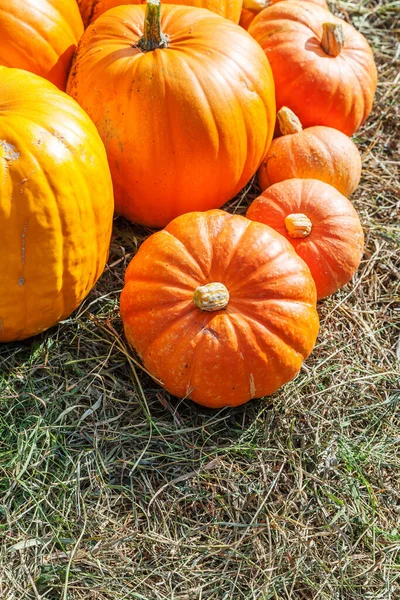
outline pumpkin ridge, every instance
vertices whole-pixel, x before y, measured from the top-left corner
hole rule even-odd
[[[235,239],[235,243],[230,254],[229,258],[225,264],[225,269],[224,267],[225,274],[225,278],[224,276],[226,282],[230,281],[231,278],[229,272],[233,260],[234,260],[237,253],[250,224],[246,222],[244,227],[238,239]],[[216,239],[216,242],[226,228],[226,224],[230,221],[225,221],[223,229],[219,233]],[[228,285],[228,290],[231,295],[232,289],[231,285]],[[211,270],[213,266],[211,262]],[[215,258],[215,253],[212,257]]]
[[[166,229],[162,231],[169,234],[178,244],[182,248],[189,259],[188,262],[190,265],[194,265],[199,271],[198,280],[202,282],[202,279],[208,279],[209,273],[205,272],[200,264],[184,243],[184,242]]]
[[[311,30],[318,42],[319,46],[321,46],[321,35],[322,29],[319,24],[318,19],[322,12],[328,19],[328,10],[315,4],[304,3],[299,0],[294,0],[296,4],[295,9],[286,5],[286,2],[279,2],[270,6],[274,11],[278,13],[274,18],[270,18],[270,21],[281,20],[293,22],[297,28],[298,24],[301,24],[304,29],[307,30],[307,35],[309,40],[308,30]],[[338,23],[343,24],[343,20],[329,12],[329,20],[333,23]]]
[[[53,210],[57,216],[57,227],[59,231],[53,236],[57,239],[62,240],[59,246],[60,257],[59,264],[61,265],[61,269],[58,275],[61,281],[60,290],[69,290],[71,281],[67,281],[68,277],[67,256],[65,245],[67,239],[67,234],[65,221],[61,217],[59,211],[54,210],[57,206],[56,200],[57,194],[56,182],[54,181],[52,177],[47,177],[42,169],[41,170],[48,187],[51,192],[51,196],[54,205]],[[60,318],[64,318],[64,317],[68,311],[66,311],[67,298],[63,292],[62,292],[57,295],[60,305]],[[37,168],[41,168],[39,164]]]
[[[59,253],[58,264],[62,265],[61,275],[58,270],[55,271],[57,284],[54,287],[54,292],[58,289],[65,290],[66,283],[64,280],[64,267],[65,263],[64,242],[66,232],[63,230],[61,217],[57,209],[55,185],[51,177],[48,177],[31,148],[31,144],[27,144],[24,153],[25,157],[29,156],[29,159],[34,171],[40,173],[43,188],[46,187],[46,192],[45,194],[47,199],[51,198],[53,202],[51,212],[53,216],[53,227],[51,233],[52,241],[61,240],[58,249]],[[59,306],[57,313],[59,319],[63,318],[65,314],[65,300],[64,293],[54,293],[53,301],[55,306]],[[27,306],[27,292],[31,282],[25,275],[22,289],[24,296],[24,323],[21,330],[26,330],[27,326],[27,317],[28,313]],[[48,271],[54,270],[55,265],[48,258]],[[43,230],[41,226],[36,222],[31,224],[31,229],[35,224],[37,229]],[[29,235],[28,226],[26,232],[25,245]],[[30,123],[30,119],[24,119],[27,127]],[[27,257],[25,251],[25,264],[28,264]],[[23,151],[21,147],[21,156]],[[17,135],[20,132],[16,131]]]
[[[191,391],[187,391],[187,395],[190,395],[194,390],[195,392],[196,387],[192,385],[192,380],[195,379],[195,375],[196,369],[201,361],[201,355],[203,350],[203,346],[209,342],[209,341],[204,333],[206,329],[207,331],[215,318],[215,314],[209,313],[207,314],[211,317],[198,333],[199,339],[196,344],[191,363],[190,367],[187,387],[189,388],[189,383]],[[232,325],[229,319],[227,310],[223,314],[224,321],[226,321],[236,335],[236,332],[233,330]],[[219,338],[216,338],[218,342],[219,344]]]
[[[200,338],[197,342],[194,349],[191,359],[187,381],[186,388],[186,397],[190,396],[193,391],[195,391],[196,387],[192,385],[192,380],[195,379],[195,374],[199,361],[199,356],[201,347],[201,343],[205,338],[205,336],[200,336]],[[205,327],[198,333],[199,334],[204,331]]]
[[[346,226],[350,220],[357,222],[360,220],[353,206],[354,211],[353,215],[349,215],[349,212],[345,212],[344,207],[342,212],[324,216],[326,217],[320,218],[318,215],[318,221],[319,221],[318,225],[322,222],[324,225],[324,230],[326,230],[326,225],[330,223],[334,224],[336,220],[341,221],[344,217],[346,220]],[[330,232],[328,229],[327,234],[335,234],[335,232]],[[343,226],[343,224],[340,225]]]
[[[62,3],[46,0],[40,3],[28,2],[21,0],[12,0],[6,10],[0,7],[0,20],[4,31],[6,27],[6,35],[1,35],[0,47],[4,51],[4,44],[7,43],[7,51],[1,54],[7,55],[7,59],[2,59],[0,64],[33,72],[49,80],[60,89],[65,90],[66,80],[74,49],[77,45],[83,30],[83,25],[76,1],[69,0]],[[18,2],[25,7],[19,11]],[[24,41],[19,43],[22,32]]]
[[[30,32],[38,36],[44,44],[48,46],[55,58],[59,58],[55,50],[50,43],[48,39],[46,39],[41,31],[36,30],[33,25],[31,25],[28,23],[24,22],[24,27],[30,30]],[[11,17],[18,25],[22,21],[15,15],[5,10],[0,8],[0,12],[6,13],[7,17],[9,18]],[[31,58],[31,54],[28,48],[23,48],[22,46],[18,46],[17,49],[18,52],[25,55],[27,58]],[[26,34],[29,35],[29,33]]]
[[[317,166],[322,170],[327,173],[335,172],[334,166],[334,162],[331,150],[330,144],[325,141],[314,131],[309,130],[314,128],[309,128],[305,130],[305,139],[307,140],[308,148],[311,146],[316,146],[318,149],[318,161]],[[307,138],[311,138],[310,142]],[[322,155],[322,160],[319,159]]]
[[[213,129],[216,133],[218,145],[217,154],[214,159],[218,161],[218,157],[220,149],[220,131],[214,115],[212,110],[210,100],[207,93],[209,90],[204,88],[200,80],[199,75],[189,62],[188,58],[199,66],[203,67],[203,63],[196,53],[194,53],[191,55],[187,54],[182,62],[185,68],[187,75],[195,82],[198,94],[200,92],[204,101],[202,107],[204,110],[204,104],[206,105],[208,114],[212,121]]]
[[[270,270],[272,263],[279,259],[282,259],[282,255],[286,255],[287,251],[288,250],[283,247],[276,255],[271,258],[268,258],[268,261],[260,265],[252,271],[251,276],[251,280],[252,280],[258,277],[260,270],[265,269]],[[249,281],[243,280],[238,282],[237,286],[230,287],[229,291],[230,291],[232,298],[234,293],[240,292],[240,291],[244,285],[245,287],[248,282]],[[276,276],[274,274],[274,279]],[[285,276],[287,277],[287,273]]]
[[[194,69],[192,69],[191,73],[202,92],[207,104],[208,109],[213,121],[215,129],[217,133],[218,145],[217,155],[215,160],[217,160],[220,153],[221,145],[221,139],[220,130],[214,115],[211,109],[211,105],[207,94],[207,90],[200,83],[198,75]],[[224,83],[228,89],[231,97],[231,103],[234,99],[236,105],[239,106],[238,99],[236,95],[236,91],[227,77],[224,77]],[[242,179],[244,170],[246,170],[247,165],[243,164],[242,172],[231,188],[229,195],[232,197],[238,192],[239,183]],[[221,55],[230,62],[234,62],[232,58],[217,48],[213,48],[213,53]],[[240,111],[242,130],[247,133],[247,128],[244,111]],[[203,63],[197,52],[191,56],[197,64],[203,66]],[[219,76],[223,73],[223,69],[213,61],[213,65],[216,71]],[[239,136],[245,139],[247,144],[247,136]],[[248,155],[246,146],[245,155]],[[243,70],[242,65],[241,68]]]
[[[300,363],[304,360],[303,355],[298,353],[293,347],[287,347],[280,337],[275,335],[256,320],[243,318],[239,315],[235,320],[235,332],[243,354],[246,356],[246,346],[251,348],[251,342],[253,343],[259,355],[263,357],[265,363],[269,366],[271,362],[281,365],[282,361],[281,355],[283,347],[286,351],[284,362],[287,365],[293,362]],[[279,372],[273,374],[273,378],[269,383],[270,389],[266,395],[273,393],[283,384]],[[288,380],[286,376],[286,381],[291,380],[299,369],[294,367],[292,375]],[[247,377],[250,381],[248,365],[246,363],[244,366]],[[272,339],[277,340],[275,345],[270,345],[268,340]],[[256,327],[251,327],[251,322],[256,323]],[[259,329],[260,325],[263,333]],[[253,398],[256,395],[252,394]]]
[[[330,93],[331,100],[329,105],[324,105],[323,118],[318,120],[323,122],[326,115],[329,115],[333,106],[336,104],[336,98],[339,89],[342,83],[342,77],[331,78],[334,82],[333,88]],[[322,72],[321,71],[318,64],[318,72]],[[351,111],[347,110],[346,116]],[[317,88],[316,92],[317,96],[319,91]],[[337,69],[340,73],[340,68],[337,67]],[[336,65],[338,64],[336,61]]]
[[[64,30],[68,30],[68,31],[72,38],[78,36],[78,40],[83,31],[74,31],[71,26],[71,24],[67,17],[68,13],[64,14],[60,12],[63,18],[64,22],[63,26]],[[51,16],[49,14],[49,22],[50,20],[53,26],[57,26],[57,24]],[[41,19],[40,19],[43,23],[44,19],[43,18],[44,14],[45,13],[41,12]],[[40,5],[38,8],[35,4],[35,10],[38,10],[40,13]],[[53,14],[54,18],[55,14]],[[46,26],[46,30],[48,29]]]
[[[362,85],[360,80],[359,73],[362,67],[364,71],[364,77],[370,79],[368,71],[366,71],[365,67],[362,63],[358,63],[358,70],[354,67],[352,57],[347,58],[347,65],[351,70],[357,83],[357,85],[361,93],[363,100],[363,117],[361,121],[361,125],[366,120],[365,115],[368,106],[368,102],[366,94],[367,94],[367,88]],[[353,95],[353,106],[355,103],[355,98]]]
[[[262,298],[259,296],[246,296],[244,297],[236,297],[232,300],[232,304],[249,303],[258,302],[258,303],[262,302],[262,304],[274,303],[278,302],[278,303],[282,302],[297,305],[310,307],[310,308],[314,307],[314,304],[303,301],[291,299],[283,298],[276,296],[277,297]]]
[[[341,283],[340,273],[336,270],[332,264],[332,260],[337,261],[337,255],[332,256],[332,252],[329,251],[323,243],[319,243],[318,241],[314,241],[315,248],[318,248],[323,258],[323,265],[324,269],[328,270],[331,278],[334,282],[336,287],[337,288],[342,286],[346,284]]]
[[[199,310],[191,300],[187,304],[187,310],[183,314],[181,313],[173,320],[171,322],[160,334],[153,338],[146,348],[145,352],[143,352],[143,356],[151,354],[152,349],[155,344],[160,342],[166,335],[171,333],[171,331],[185,321],[194,313]],[[203,313],[201,315],[210,316],[210,320],[215,316],[210,313]],[[136,315],[136,308],[135,313]]]
[[[221,56],[230,64],[235,65],[237,64],[234,58],[233,59],[228,48],[226,52],[222,49],[218,47],[213,47],[213,54]],[[236,89],[232,85],[231,79],[224,76],[224,82],[227,86],[233,99],[238,103]],[[267,138],[264,150],[264,156],[272,140],[272,136],[273,128],[269,113],[266,114],[267,119],[268,131],[271,131],[269,143]],[[225,69],[222,68],[221,64],[213,60],[213,65],[218,75],[220,76],[224,75]],[[246,65],[241,62],[240,67],[243,77],[244,75],[248,81],[250,79]],[[197,51],[191,55],[195,60],[197,64],[203,65],[203,62]],[[244,112],[240,112],[243,125],[243,129],[247,132],[248,127],[247,126]],[[257,89],[250,90],[260,99],[260,95]],[[243,178],[243,169],[239,180],[239,181]],[[237,184],[234,189],[234,191],[238,189]],[[248,137],[246,137],[246,143],[248,143]],[[193,73],[198,80],[197,74]],[[202,88],[204,93],[205,93],[204,88]],[[245,169],[245,164],[242,168]],[[269,62],[268,67],[270,71]]]
[[[277,339],[285,346],[287,351],[290,350],[297,356],[301,357],[303,359],[307,358],[303,350],[299,350],[295,339],[288,336],[279,331],[275,325],[268,321],[268,324],[263,324],[259,319],[252,315],[241,307],[240,314],[237,315],[237,318],[251,321],[259,326],[264,330],[270,335]],[[304,304],[299,302],[304,308],[308,309],[311,305]],[[234,306],[234,301],[232,301],[232,305],[230,312],[232,315],[232,310]],[[285,302],[285,300],[280,300],[279,303]],[[281,318],[283,316],[279,315],[277,316]]]
[[[160,282],[160,275],[158,274],[154,279],[148,278],[135,277],[135,283],[138,285],[148,286],[150,284]],[[189,284],[185,288],[183,283],[181,284],[173,282],[175,283],[167,285],[170,287],[179,290],[183,292],[188,292],[189,296],[193,291],[193,285]],[[168,276],[172,273],[169,271]]]
[[[190,347],[192,341],[193,350],[190,361],[190,367],[186,377],[186,386],[185,397],[189,396],[196,388],[192,383],[197,366],[198,366],[203,344],[207,342],[207,339],[203,332],[208,329],[216,317],[216,313],[204,312],[200,311],[191,301],[188,306],[188,310],[184,315],[180,315],[165,329],[149,343],[143,354],[143,361],[146,362],[151,356],[154,347],[161,344],[164,347],[163,339],[167,339],[173,330],[183,324],[184,322],[192,317],[193,313],[199,314],[199,322],[192,324],[189,323],[189,327],[185,327],[185,334],[178,337],[180,341],[179,346]],[[179,353],[182,351],[175,348],[175,352]],[[156,378],[161,378],[157,374]],[[195,327],[196,331],[192,333]]]
[[[70,33],[74,36],[78,36],[78,38],[81,36],[82,32],[81,28],[79,28],[79,31],[74,31],[72,27],[72,23],[68,20],[69,12],[67,8],[65,3],[57,3],[57,10],[62,17],[65,23],[63,27],[68,29]],[[51,20],[53,25],[57,25],[58,24],[54,21],[54,17],[56,17],[56,10],[53,3],[50,5],[52,16],[49,15],[49,19]],[[45,14],[36,3],[35,6],[35,11],[41,13],[41,22]],[[80,19],[80,24],[82,24],[81,17]],[[80,15],[78,6],[78,8],[79,17]]]
[[[244,344],[242,338],[247,338],[249,334],[251,334],[253,341],[256,345],[259,352],[264,357],[264,361],[268,364],[266,352],[261,346],[255,333],[244,320],[241,322],[246,324],[246,332],[243,332],[240,321],[240,319],[235,313],[231,313],[228,308],[228,312],[227,310],[229,320],[236,339],[239,352],[239,356],[246,356]],[[256,397],[256,391],[254,387],[254,393],[251,393],[252,384],[250,374],[247,360],[243,360],[242,365],[246,378],[249,382],[249,397]]]
[[[270,14],[272,13],[271,8],[276,14],[269,18],[270,23],[278,22],[276,31],[273,32],[272,35],[278,34],[282,31],[286,34],[287,28],[285,29],[283,24],[283,26],[278,23],[281,21],[288,21],[292,22],[297,26],[299,22],[307,31],[307,37],[309,38],[308,30],[311,29],[317,39],[319,32],[314,29],[312,19],[313,15],[311,12],[311,19],[309,23],[305,23],[299,19],[298,13],[294,14],[289,13],[282,16],[279,11],[285,11],[285,7],[278,5],[284,3],[277,3],[268,8]],[[258,24],[258,17],[260,13],[259,12],[256,18],[255,18],[250,27]]]

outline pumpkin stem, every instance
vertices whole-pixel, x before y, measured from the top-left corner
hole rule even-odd
[[[285,226],[288,233],[290,237],[295,238],[304,238],[308,236],[311,232],[312,228],[312,222],[305,214],[301,213],[293,213],[288,215],[285,219]]]
[[[269,5],[269,0],[243,0],[243,9],[251,10],[252,11],[258,13]]]
[[[343,48],[345,42],[345,38],[343,26],[341,23],[325,22],[322,26],[323,30],[322,34],[321,45],[324,51],[330,56],[334,57],[338,56],[341,52]]]
[[[277,116],[278,121],[280,130],[283,135],[289,135],[297,133],[302,131],[303,129],[302,125],[299,119],[292,110],[284,106],[278,111]]]
[[[193,303],[200,309],[206,311],[216,311],[224,309],[228,305],[230,297],[229,292],[225,285],[219,282],[212,282],[202,286],[198,286],[195,290],[193,296]]]
[[[147,0],[146,5],[146,11],[144,25],[144,33],[137,43],[137,45],[144,52],[152,51],[158,48],[166,48],[168,45],[168,36],[161,32],[161,26],[160,17],[161,9],[160,0]]]

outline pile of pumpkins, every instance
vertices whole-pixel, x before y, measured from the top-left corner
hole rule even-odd
[[[363,233],[359,218],[348,198],[360,182],[361,155],[350,138],[370,114],[378,77],[371,50],[365,38],[346,22],[330,13],[322,0],[190,0],[147,0],[146,6],[134,0],[4,0],[0,17],[0,280],[0,342],[20,340],[42,332],[68,316],[81,303],[100,276],[107,262],[114,211],[133,222],[162,229],[147,238],[128,267],[121,297],[121,312],[126,338],[140,356],[147,371],[172,394],[212,407],[232,406],[270,394],[295,376],[313,348],[319,329],[316,301],[333,293],[350,280],[359,265],[363,250]],[[244,187],[256,172],[262,193],[250,206],[245,217],[218,210]]]

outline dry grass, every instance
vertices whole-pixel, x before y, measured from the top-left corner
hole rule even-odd
[[[398,600],[400,596],[400,457],[399,372],[395,349],[400,335],[399,190],[398,102],[400,85],[395,40],[399,33],[399,2],[359,0],[340,3],[342,14],[366,34],[375,50],[380,79],[374,113],[356,138],[364,158],[364,176],[353,201],[361,213],[367,244],[363,263],[352,285],[318,305],[322,323],[318,345],[298,377],[272,398],[253,402],[238,409],[213,412],[173,398],[161,390],[127,357],[117,308],[125,266],[147,232],[116,220],[110,266],[99,284],[75,315],[43,336],[23,343],[0,346],[0,599],[5,600],[113,600],[134,599],[157,600]],[[230,207],[241,211],[258,191],[253,187]]]

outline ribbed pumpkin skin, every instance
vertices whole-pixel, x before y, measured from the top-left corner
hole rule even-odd
[[[270,148],[258,172],[258,180],[262,191],[277,182],[295,178],[308,179],[317,179],[331,185],[348,198],[358,186],[361,175],[361,158],[357,148],[350,138],[338,130],[322,126],[314,126],[297,133],[282,136],[273,140]]]
[[[127,339],[140,355],[146,368],[161,381],[167,390],[178,397],[188,397],[200,404],[214,408],[239,405],[253,398],[271,394],[295,376],[314,345],[318,330],[318,318],[315,306],[315,287],[308,269],[284,238],[263,225],[218,209],[202,213],[190,213],[177,218],[163,230],[154,234],[144,242],[128,267],[121,297],[121,314]],[[219,282],[225,285],[231,296],[225,310],[205,313],[193,304],[194,289],[211,282]]]
[[[371,110],[377,82],[377,72],[372,52],[365,38],[350,25],[320,7],[301,2],[291,0],[286,2],[280,2],[262,11],[250,25],[249,32],[260,44],[268,57],[275,81],[277,110],[284,106],[289,107],[299,118],[304,128],[316,125],[330,126],[350,136],[364,123]],[[345,36],[345,44],[340,54],[335,57],[327,55],[321,46],[322,26],[325,22],[342,24]]]
[[[286,0],[267,0],[259,2],[256,0],[244,0],[243,7],[241,13],[239,22],[240,26],[247,30],[252,22],[259,12],[265,8],[272,5]],[[325,0],[301,0],[304,2],[309,2],[320,6],[328,10],[328,6]]]
[[[297,253],[308,265],[317,287],[318,299],[323,298],[337,291],[350,280],[359,266],[363,252],[364,237],[362,227],[357,214],[349,200],[328,184],[317,180],[308,179],[292,179],[272,185],[250,205],[246,216],[250,219],[266,224],[290,241]],[[312,222],[311,234],[301,239],[294,239],[289,235],[285,225],[285,219],[289,214],[305,214]]]
[[[199,8],[205,8],[215,13],[236,23],[240,22],[239,21],[242,5],[242,0],[163,0],[163,4],[169,4],[193,6]],[[117,6],[124,5],[131,5],[144,4],[146,0],[77,0],[81,13],[85,27],[86,27],[106,11]]]
[[[326,1],[324,0],[300,0],[303,2],[309,3],[320,6],[326,10],[329,10],[328,5]],[[268,0],[267,5],[267,6],[271,6],[278,3],[289,1],[287,0]]]
[[[258,168],[271,143],[275,120],[274,86],[268,63],[262,50],[244,30],[227,20],[203,9],[168,5],[161,7],[161,29],[170,38],[169,47],[144,53],[135,46],[143,32],[145,6],[119,6],[100,16],[82,37],[68,83],[68,91],[83,107],[95,123],[105,144],[113,178],[116,208],[117,212],[131,220],[153,227],[162,227],[179,214],[218,207],[238,193]]]
[[[64,91],[74,51],[83,32],[83,23],[75,0],[2,0],[0,10],[0,65],[28,70],[49,80]]]
[[[43,331],[69,315],[86,296],[103,270],[107,259],[112,225],[113,206],[112,185],[104,147],[94,126],[81,108],[68,96],[38,76],[16,69],[0,68],[1,87],[0,92],[0,286],[0,342],[23,339]]]

